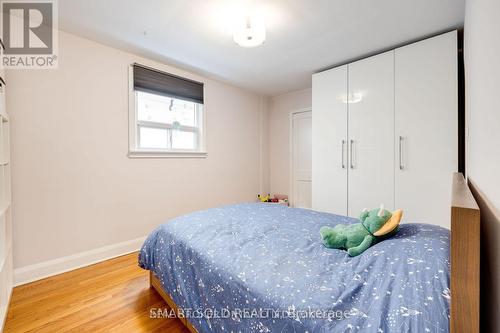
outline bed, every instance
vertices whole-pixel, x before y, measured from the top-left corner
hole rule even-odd
[[[326,249],[320,241],[319,228],[324,225],[334,226],[339,223],[357,223],[356,219],[308,210],[268,204],[238,204],[193,213],[176,218],[160,226],[149,235],[139,254],[139,266],[151,271],[151,284],[180,315],[189,329],[194,332],[340,332],[351,330],[361,332],[447,332],[456,328],[453,311],[461,310],[452,304],[451,295],[453,269],[450,270],[450,239],[450,231],[437,226],[421,224],[403,224],[396,236],[377,244],[358,257],[349,257],[345,251]],[[452,214],[452,234],[455,230],[453,219],[472,219],[462,214]],[[466,243],[461,243],[462,251],[469,251]],[[474,322],[473,314],[466,323]]]

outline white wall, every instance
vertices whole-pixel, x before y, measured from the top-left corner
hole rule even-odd
[[[270,102],[269,98],[264,98],[266,99],[262,99],[261,116],[261,132],[260,143],[261,147],[260,164],[260,179],[261,181],[259,190],[259,194],[265,194],[269,193],[270,189],[270,147],[269,142],[270,128],[269,124],[270,110]]]
[[[146,236],[156,226],[175,216],[197,210],[232,203],[254,200],[258,191],[269,192],[267,137],[267,99],[225,84],[195,75],[66,33],[60,32],[59,68],[55,70],[10,70],[9,75],[7,107],[11,116],[14,236],[15,267],[21,272],[37,269],[46,261]],[[205,83],[208,159],[128,159],[128,66],[134,61],[176,74],[186,76]]]
[[[270,103],[269,122],[269,152],[270,158],[269,162],[270,168],[270,187],[271,193],[277,193],[290,195],[290,154],[290,116],[293,111],[298,111],[312,107],[312,92],[310,88],[277,96],[271,99]]]
[[[464,33],[464,38],[466,101],[466,109],[468,132],[467,159],[467,174],[474,188],[476,197],[480,204],[482,218],[481,222],[482,226],[481,297],[481,331],[500,332],[500,320],[497,313],[500,306],[500,150],[500,100],[498,92],[500,85],[500,0],[467,0]]]

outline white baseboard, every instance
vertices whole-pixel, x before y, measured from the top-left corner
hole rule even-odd
[[[146,237],[139,238],[119,243],[63,257],[43,262],[14,269],[14,285],[17,286],[38,280],[55,275],[93,264],[133,252],[138,251],[143,243]]]

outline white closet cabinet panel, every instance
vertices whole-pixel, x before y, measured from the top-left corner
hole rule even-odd
[[[363,208],[372,208],[384,204],[387,209],[393,209],[394,205],[394,51],[390,51],[348,65],[348,82],[350,101],[348,105],[349,161],[348,184],[348,216],[358,217]]]
[[[395,58],[395,103],[396,107],[395,146],[396,165],[395,188],[396,207],[404,209],[404,220],[411,222],[431,223],[449,228],[450,214],[449,204],[451,195],[451,174],[457,170],[458,160],[458,127],[457,110],[458,106],[457,77],[457,33],[452,32],[396,49]]]
[[[345,101],[347,94],[347,66],[342,66],[313,75],[312,82],[312,187],[312,209],[344,215],[347,214],[347,107]]]

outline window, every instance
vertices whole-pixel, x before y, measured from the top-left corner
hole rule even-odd
[[[203,84],[147,68],[140,65],[134,64],[131,71],[130,108],[130,157],[183,157],[206,156],[204,141]]]

